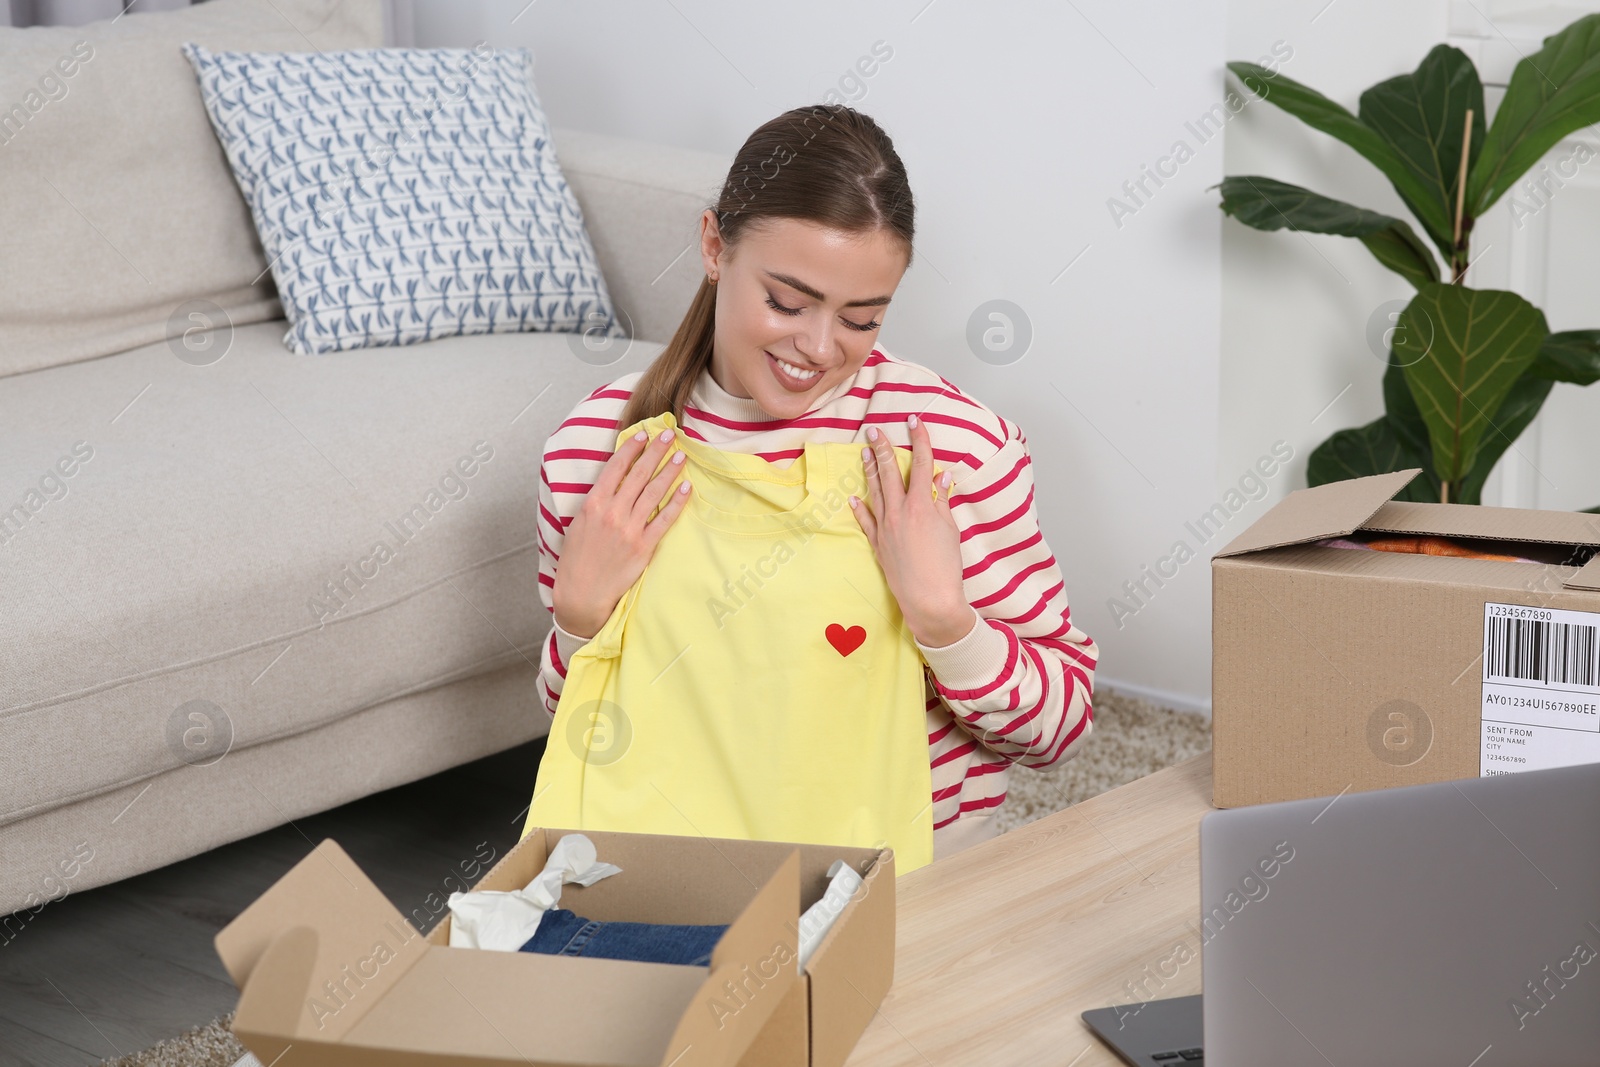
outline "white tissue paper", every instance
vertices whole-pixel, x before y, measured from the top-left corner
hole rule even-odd
[[[828,871],[830,882],[824,896],[807,909],[799,919],[798,973],[804,973],[808,959],[864,880],[843,858],[832,863]]]
[[[545,912],[559,904],[563,884],[572,883],[589,886],[604,878],[621,873],[621,869],[611,864],[597,862],[595,845],[586,835],[573,833],[563,836],[552,850],[542,871],[523,889],[511,891],[491,891],[453,892],[447,900],[452,917],[449,939],[449,946],[511,951],[517,951],[534,935]]]

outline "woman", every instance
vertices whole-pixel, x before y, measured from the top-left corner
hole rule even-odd
[[[920,675],[909,714],[924,749],[934,859],[993,836],[1011,765],[1040,768],[1076,754],[1090,733],[1095,644],[1071,623],[1061,573],[1037,526],[1030,458],[1021,431],[927,368],[895,358],[875,343],[887,308],[912,256],[913,198],[892,141],[874,121],[845,105],[789,111],[756,130],[739,151],[717,202],[700,219],[704,278],[675,336],[650,366],[591,393],[546,443],[540,488],[540,595],[555,624],[542,656],[540,684],[547,712],[555,716],[573,659],[627,606],[682,611],[689,625],[704,625],[697,599],[678,608],[631,597],[666,534],[708,479],[684,476],[685,449],[704,459],[723,454],[749,478],[784,469],[847,443],[865,489],[848,496],[848,511],[893,602],[876,615],[900,628]],[[726,618],[754,603],[800,609],[817,572],[784,592],[742,564],[734,576],[706,583],[717,636],[689,655],[714,665]],[[827,639],[841,656],[851,656],[867,627],[829,625]],[[814,652],[792,646],[771,648],[754,675]],[[643,712],[654,720],[696,713],[669,704]],[[756,715],[746,739],[784,726]],[[821,563],[822,552],[789,567],[797,575]],[[679,749],[694,752],[703,739],[685,733]],[[756,561],[762,575],[779,572],[769,556]],[[561,748],[553,736],[540,777]],[[656,805],[680,807],[661,789]],[[700,828],[683,806],[684,826]],[[665,659],[650,670],[675,671]]]

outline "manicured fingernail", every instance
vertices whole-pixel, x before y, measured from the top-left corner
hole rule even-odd
[[[642,441],[646,440],[648,435],[645,430],[640,430],[634,435],[633,439],[636,441]]]
[[[675,431],[670,427],[662,432],[659,438],[662,442],[668,442],[672,440]]]
[[[951,482],[951,476],[949,472],[946,472],[941,475],[940,482],[940,486],[944,488],[948,488]]]
[[[871,448],[863,448],[862,453],[862,458],[864,463],[869,463],[872,461],[873,455]]]
[[[879,432],[876,427],[869,427],[867,431],[868,440],[877,441],[879,436]]]
[[[686,457],[686,453],[679,451],[674,453],[670,461],[672,464],[680,464],[684,462]]]
[[[681,494],[686,494],[690,492],[691,483],[686,480],[680,486],[678,492]]]
[[[919,424],[919,421],[917,415],[913,413],[908,416],[907,421],[908,426],[914,428]]]
[[[858,507],[860,502],[856,496],[852,495],[848,497],[848,503],[853,509]]]

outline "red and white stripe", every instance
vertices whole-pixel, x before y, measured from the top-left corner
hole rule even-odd
[[[910,449],[905,417],[915,412],[929,428],[936,464],[955,473],[950,503],[960,534],[965,594],[981,619],[966,638],[945,648],[922,649],[927,664],[926,705],[935,828],[948,826],[964,815],[993,814],[1004,801],[1011,764],[1039,769],[1076,755],[1092,729],[1092,683],[1098,654],[1095,642],[1072,624],[1062,574],[1037,524],[1031,461],[1022,432],[927,368],[888,356],[879,346],[850,381],[834,389],[817,408],[791,420],[771,420],[749,400],[730,397],[704,373],[686,406],[680,429],[695,439],[787,467],[809,441],[866,443],[865,428],[876,425],[895,446]],[[637,372],[593,392],[559,425],[546,444],[539,485],[540,599],[553,613],[552,590],[566,529],[614,448],[620,417],[638,376]],[[543,647],[539,688],[547,712],[554,716],[570,658],[585,641],[555,627]]]

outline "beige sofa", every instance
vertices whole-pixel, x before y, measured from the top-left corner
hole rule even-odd
[[[180,41],[268,51],[381,44],[377,1],[215,0],[182,12],[138,15],[78,29],[0,30],[0,107],[21,99],[28,115],[0,132],[0,216],[6,283],[0,287],[0,916],[61,894],[113,881],[529,740],[548,730],[535,695],[536,663],[550,621],[537,596],[536,487],[543,442],[586,391],[646,364],[674,329],[701,272],[689,244],[729,165],[717,156],[558,129],[555,149],[582,208],[611,291],[636,335],[619,362],[606,363],[568,335],[497,334],[299,358],[281,344],[285,328],[248,215],[206,121]],[[53,67],[60,83],[33,112],[26,94]],[[93,55],[67,75],[53,61],[87,45]]]

